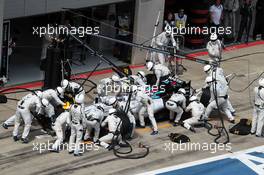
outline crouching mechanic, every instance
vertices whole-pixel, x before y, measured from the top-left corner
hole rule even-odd
[[[82,105],[82,104],[84,100],[84,95],[82,94],[78,94],[75,98],[75,104],[71,105],[70,110],[69,108],[71,119],[71,134],[69,142],[69,154],[75,153],[74,154],[74,156],[80,156],[82,155],[80,151],[81,146],[80,143],[82,139],[83,135],[83,129],[84,111]]]
[[[56,117],[55,116],[55,110],[53,106],[51,105],[47,99],[43,98],[42,100],[41,98],[41,108],[39,112],[35,117],[37,118],[37,120],[44,130],[44,131],[48,132],[52,130],[52,124],[54,121]]]
[[[62,79],[61,85],[62,89],[63,89],[65,94],[68,94],[72,95],[75,99],[77,96],[82,94],[83,96],[85,95],[85,91],[82,86],[77,83],[73,82],[69,82],[69,81],[65,79],[63,81]],[[84,104],[84,101],[83,102],[80,104]],[[84,100],[84,98],[82,99]]]
[[[104,117],[104,109],[102,104],[94,104],[84,109],[85,117],[83,121],[84,128],[86,128],[86,132],[84,137],[84,141],[85,140],[91,139],[91,133],[94,128],[94,134],[93,141],[96,142],[98,141],[100,132],[101,124]]]
[[[213,64],[219,65],[220,62],[222,58],[222,53],[223,47],[224,47],[222,43],[218,38],[217,34],[216,33],[212,33],[210,37],[210,41],[207,44],[206,48],[207,48],[210,59],[212,59],[209,61]]]
[[[9,126],[14,126],[15,122],[16,115],[12,115],[14,116],[9,117],[2,125],[3,128],[8,129]],[[24,100],[25,100],[32,97],[34,95],[31,93],[29,94],[25,95],[27,96],[22,97],[21,101]]]
[[[52,146],[52,148],[51,152],[55,152],[59,153],[60,149],[60,145],[63,143],[64,135],[64,129],[66,126],[66,125],[70,126],[70,112],[68,111],[66,111],[62,113],[56,118],[55,124],[54,122],[53,127],[54,132],[55,130],[56,136],[56,140]]]
[[[263,126],[264,122],[264,79],[260,79],[259,82],[259,87],[255,87],[254,90],[255,97],[254,102],[255,105],[254,106],[252,122],[251,132],[252,136],[254,133],[257,137],[261,137],[262,135]]]
[[[119,133],[122,123],[121,119],[116,115],[116,109],[112,108],[110,109],[109,110],[109,114],[106,119],[102,122],[101,126],[104,127],[107,125],[108,125],[108,130],[109,130],[108,134],[104,136],[99,139],[99,145],[104,147],[104,148],[108,149],[110,148],[110,144],[108,143],[111,143],[113,139],[115,140],[119,140],[121,138]]]
[[[156,120],[154,116],[153,101],[144,91],[145,90],[138,90],[136,93],[136,97],[135,97],[137,102],[142,104],[139,110],[138,114],[141,128],[145,128],[145,115],[147,112],[147,115],[151,122],[153,129],[153,133],[152,131],[151,135],[157,135],[158,133],[158,129]]]
[[[227,85],[218,80],[212,80],[214,79],[210,76],[206,78],[206,81],[205,81],[210,88],[210,92],[211,96],[210,102],[206,109],[204,119],[206,120],[208,119],[211,112],[215,109],[217,109],[224,112],[228,118],[230,123],[235,123],[235,120],[230,111],[228,108],[228,103],[227,101],[228,97],[227,93],[228,87]]]
[[[127,104],[128,97],[124,95],[122,100],[121,97],[119,102],[115,96],[107,96],[103,98],[102,101],[105,105],[110,106],[116,109],[124,111]],[[132,112],[130,107],[127,113],[127,117],[129,118],[130,124],[129,128],[126,128],[131,131],[130,136],[128,137],[132,138],[134,133],[134,131],[136,124],[135,117]],[[131,105],[130,106],[131,108]]]
[[[190,104],[187,106],[185,111],[188,112],[190,112],[191,110],[192,117],[183,121],[183,126],[187,129],[193,132],[195,132],[195,128],[194,130],[193,125],[201,123],[201,121],[199,121],[203,119],[203,115],[205,110],[205,108],[203,104],[199,102],[198,98],[196,96],[192,96],[189,100]]]
[[[14,126],[15,122],[16,115],[14,115],[10,117],[2,124],[3,128],[8,129],[9,126]],[[22,97],[22,100],[24,100],[31,97],[33,95],[31,94],[27,94],[26,96]],[[42,93],[43,98],[44,96],[44,94]]]
[[[54,107],[59,106],[59,105],[63,106],[66,104],[60,99],[64,97],[64,92],[63,88],[59,87],[57,87],[56,90],[52,89],[50,89],[43,91],[43,98],[47,99]]]
[[[186,93],[185,89],[181,88],[180,88],[177,93],[173,94],[170,99],[166,102],[166,106],[167,108],[170,112],[170,121],[173,121],[174,119],[174,126],[178,126],[180,120],[185,108],[186,108],[186,96],[185,98]],[[175,113],[177,114],[175,118]]]
[[[125,107],[126,109],[127,101],[128,99],[125,98],[121,101],[119,101],[115,98],[117,97],[111,97],[111,99],[109,101],[113,107],[113,108],[124,111],[126,110]],[[128,128],[131,132],[129,136],[131,138],[133,138],[134,132],[136,125],[136,121],[134,116],[131,110],[132,109],[128,109],[127,113],[128,119],[129,117],[130,124],[129,128]]]
[[[42,104],[41,105],[42,92],[38,91],[37,90],[36,94],[29,95],[24,98],[18,102],[15,116],[15,125],[13,131],[13,137],[14,141],[19,141],[18,134],[19,127],[21,123],[21,118],[24,122],[24,129],[22,135],[21,140],[23,143],[27,143],[29,142],[28,137],[30,130],[33,117],[34,116],[30,113],[32,112],[38,114],[42,111],[41,110]]]
[[[150,61],[146,63],[146,68],[150,71],[154,71],[152,72],[156,75],[157,81],[156,79],[156,84],[154,85],[158,86],[160,85],[162,81],[164,81],[168,79],[171,73],[167,66],[160,64],[156,64],[155,66],[154,62]]]

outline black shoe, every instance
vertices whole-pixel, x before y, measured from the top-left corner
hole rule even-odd
[[[197,120],[200,122],[204,122],[204,123],[208,122],[208,119],[201,119]]]
[[[94,144],[96,145],[100,145],[100,140],[98,138],[95,142],[94,140]]]
[[[157,135],[158,133],[158,131],[154,131],[149,135]]]
[[[179,122],[175,122],[174,121],[173,126],[177,127],[176,126],[180,125]]]
[[[204,128],[209,129],[211,129],[211,127],[208,123],[204,123]]]
[[[262,136],[256,135],[256,137],[260,137]]]
[[[250,132],[251,135],[255,135],[256,132]]]
[[[111,145],[109,145],[106,149],[110,150],[109,151],[113,149],[114,147],[112,143]]]
[[[196,133],[195,129],[192,127],[190,129],[191,132]]]
[[[25,144],[29,143],[29,142],[28,138],[21,138],[22,143]]]
[[[169,120],[169,123],[174,123],[174,120]]]
[[[229,122],[233,124],[235,124],[235,120],[230,120]]]
[[[16,136],[13,136],[13,139],[15,142],[19,140],[20,139]]]
[[[130,136],[129,136],[127,139],[127,141],[130,141],[134,138]]]
[[[67,153],[72,154],[74,153],[74,151],[70,151]]]
[[[145,126],[141,126],[140,124],[139,128],[145,128]]]
[[[122,147],[128,147],[130,146],[126,143],[119,143],[119,146]]]
[[[8,125],[5,123],[3,123],[2,126],[4,129],[8,129]]]

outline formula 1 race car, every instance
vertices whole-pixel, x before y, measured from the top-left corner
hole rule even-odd
[[[187,103],[188,105],[188,102],[189,98],[193,95],[194,91],[192,87],[191,86],[191,81],[187,82],[178,78],[169,77],[167,80],[161,82],[160,87],[164,87],[161,89],[165,89],[165,91],[163,90],[159,90],[151,93],[151,97],[153,100],[153,104],[154,112],[156,120],[160,121],[161,120],[167,120],[169,117],[169,111],[165,106],[166,103],[170,98],[173,94],[173,93],[177,93],[180,88],[181,88],[185,89],[186,93],[185,98],[186,96]],[[156,83],[156,76],[153,74],[148,74],[147,76],[146,74],[147,83],[148,85],[152,85]],[[185,116],[185,115],[186,114],[182,115]]]

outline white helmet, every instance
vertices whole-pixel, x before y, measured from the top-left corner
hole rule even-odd
[[[197,96],[194,96],[190,97],[189,101],[191,102],[195,101],[199,101],[198,100]]]
[[[262,79],[259,79],[259,86],[264,87],[264,78],[260,78]]]
[[[205,81],[207,83],[211,83],[213,80],[212,76],[208,76]]]
[[[47,107],[49,105],[49,101],[46,99],[42,99],[41,102],[44,107]]]
[[[112,108],[110,109],[109,110],[109,115],[111,115],[115,113],[116,113],[116,109]]]
[[[210,37],[210,40],[213,41],[217,40],[218,38],[216,33],[212,33]]]
[[[117,98],[114,96],[112,97],[108,100],[108,105],[110,106],[114,105],[117,101]]]
[[[42,98],[43,94],[41,91],[37,91],[35,92],[38,97],[41,98]]]
[[[65,79],[61,81],[61,86],[63,89],[67,88],[68,84],[69,86],[69,81],[66,79]]]
[[[80,104],[84,103],[85,96],[83,94],[79,94],[75,96],[75,103]]]
[[[166,36],[170,36],[172,32],[172,27],[170,25],[166,25],[164,29],[165,30],[165,34]]]
[[[185,89],[181,88],[178,90],[178,93],[181,93],[185,95],[186,93]]]
[[[151,61],[150,61],[146,63],[146,66],[147,70],[151,71],[153,69],[154,65],[155,64]]]
[[[209,65],[205,65],[203,69],[204,71],[205,72],[209,72],[207,71],[211,70],[211,66]]]
[[[58,95],[59,96],[63,96],[64,91],[62,87],[58,87],[57,86],[56,91]]]
[[[141,71],[139,71],[138,70],[137,75],[141,76],[141,78],[145,78],[145,72]]]
[[[115,74],[111,76],[113,77],[111,79],[115,82],[121,81],[120,80],[120,79],[119,75]]]

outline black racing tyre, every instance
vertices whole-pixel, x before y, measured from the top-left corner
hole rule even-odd
[[[205,89],[203,89],[202,95],[200,101],[205,107],[207,107],[209,103],[211,96],[209,87]]]

